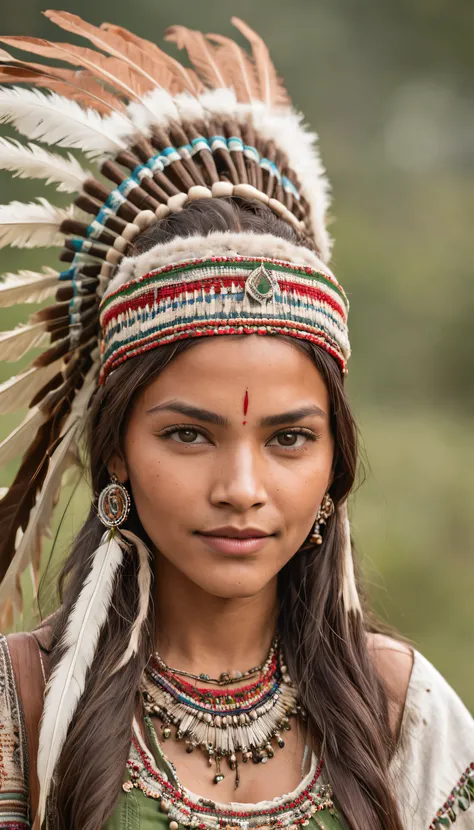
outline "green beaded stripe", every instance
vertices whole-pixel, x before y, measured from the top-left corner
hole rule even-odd
[[[165,281],[172,275],[194,271],[199,271],[211,268],[216,269],[246,268],[254,270],[261,261],[270,270],[293,276],[299,276],[327,286],[337,294],[347,308],[348,304],[347,297],[340,286],[326,277],[322,272],[315,272],[309,273],[302,268],[295,267],[289,268],[273,261],[264,259],[250,260],[217,261],[209,259],[198,262],[190,262],[175,269],[168,269],[163,272],[159,268],[155,274],[152,270],[149,274],[131,280],[126,286],[117,289],[117,291],[104,298],[101,305],[101,313],[118,297],[123,297],[127,296],[135,291],[140,282],[145,282],[145,278],[153,278],[153,282]]]

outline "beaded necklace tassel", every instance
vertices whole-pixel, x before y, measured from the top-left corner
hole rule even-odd
[[[206,755],[209,766],[215,768],[213,783],[219,784],[225,777],[222,767],[222,759],[226,760],[231,771],[235,773],[235,788],[240,784],[239,762],[267,763],[275,754],[274,743],[282,749],[286,746],[281,732],[291,728],[290,718],[302,712],[296,701],[296,693],[283,660],[277,640],[275,641],[264,664],[245,673],[234,675],[233,683],[260,675],[251,684],[234,688],[229,673],[224,673],[214,681],[206,674],[194,675],[170,668],[155,654],[144,676],[143,689],[145,711],[162,722],[162,738],[167,741],[171,736],[173,726],[175,740],[184,740],[188,754],[198,749]],[[219,689],[199,688],[182,679],[183,675],[194,680],[219,685]]]

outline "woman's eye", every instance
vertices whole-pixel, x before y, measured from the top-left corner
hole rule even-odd
[[[205,437],[195,429],[187,428],[181,428],[183,429],[176,430],[168,436],[173,440],[178,443],[189,444],[194,444],[207,443]]]
[[[277,434],[270,443],[270,445],[282,447],[283,448],[298,449],[302,448],[308,439],[312,439],[314,437],[310,434],[300,432],[294,431],[284,431]]]

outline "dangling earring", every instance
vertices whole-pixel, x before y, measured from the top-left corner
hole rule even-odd
[[[127,518],[130,510],[130,496],[125,486],[120,483],[116,475],[112,473],[111,481],[101,492],[98,499],[97,513],[100,520],[106,527],[113,528],[121,526]]]
[[[314,544],[321,545],[323,540],[321,533],[321,526],[326,524],[327,520],[334,512],[335,508],[334,503],[328,491],[326,492],[320,505],[310,540]]]

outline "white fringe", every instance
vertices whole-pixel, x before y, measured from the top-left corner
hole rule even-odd
[[[296,265],[309,266],[317,271],[321,271],[335,280],[334,276],[328,267],[317,256],[314,252],[304,247],[293,244],[271,234],[214,232],[205,236],[195,235],[183,238],[178,238],[166,243],[157,244],[144,253],[134,257],[124,257],[115,276],[106,289],[105,297],[126,283],[162,266],[183,261],[214,256],[236,256],[265,257],[288,262]]]
[[[343,563],[342,594],[342,598],[346,612],[353,611],[362,615],[362,610],[356,585],[351,543],[351,532],[346,499],[339,508],[340,518],[344,531],[344,539],[345,545]]]
[[[118,671],[132,659],[137,652],[139,647],[142,628],[147,619],[150,598],[151,576],[151,571],[149,559],[149,551],[145,544],[132,532],[121,528],[119,533],[135,546],[139,560],[138,580],[139,594],[139,607],[137,616],[132,626],[129,643],[127,648],[115,670],[114,673]]]

